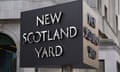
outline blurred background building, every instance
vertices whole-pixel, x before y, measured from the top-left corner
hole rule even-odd
[[[32,68],[21,68],[19,67],[20,45],[20,13],[23,11],[46,7],[59,4],[70,2],[76,0],[0,0],[0,72],[64,72],[64,68],[38,68],[40,69]],[[74,69],[73,67],[73,72],[120,72],[120,33],[119,31],[120,27],[119,23],[120,25],[120,0],[83,0],[83,8],[85,7],[87,12],[91,14],[95,14],[95,17],[97,17],[98,22],[97,22],[100,41],[99,52],[99,67],[97,70],[93,69]],[[86,16],[86,22],[87,20],[87,14]]]

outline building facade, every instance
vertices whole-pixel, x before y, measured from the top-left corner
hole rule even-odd
[[[3,72],[8,72],[7,70],[11,71],[12,72],[66,72],[66,70],[70,70],[71,72],[71,68],[67,67],[69,68],[64,67],[58,68],[20,68],[19,66],[20,58],[19,60],[20,54],[20,24],[21,12],[24,11],[40,8],[51,6],[64,3],[70,2],[76,0],[1,0],[0,3],[0,60],[1,58],[0,63],[2,63],[0,66],[0,71]],[[73,68],[72,71],[75,72],[119,72],[120,62],[120,43],[118,37],[118,25],[119,21],[120,5],[120,1],[118,0],[83,0],[83,9],[85,9],[85,12],[83,16],[84,18],[84,22],[88,21],[87,20],[87,15],[88,13],[92,15],[96,18],[97,22],[99,37],[100,41],[99,50],[99,60],[100,60],[98,69],[83,69]],[[9,61],[4,61],[7,60]],[[9,63],[6,63],[7,62]]]
[[[100,60],[100,67],[99,67],[99,70],[100,72],[119,72],[120,59],[119,58],[120,58],[120,53],[119,52],[120,51],[119,45],[120,46],[119,44],[119,36],[118,35],[119,33],[118,33],[119,31],[118,31],[118,27],[119,27],[119,10],[120,10],[119,6],[120,7],[119,4],[120,4],[119,0],[114,0],[114,1],[113,0],[97,0],[97,2],[95,2],[96,0],[94,2],[96,3],[91,3],[91,1],[87,1],[88,5],[95,10],[98,14],[99,15],[99,38],[100,38],[99,59]]]

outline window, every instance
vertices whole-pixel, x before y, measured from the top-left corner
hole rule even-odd
[[[120,6],[120,2],[119,4],[120,1],[118,0],[118,15],[120,12],[119,10]]]
[[[101,14],[101,0],[97,0],[97,7],[100,14]]]
[[[115,27],[116,31],[115,29],[117,35],[118,31],[118,16],[116,14],[116,29]]]
[[[106,22],[107,20],[107,7],[105,5],[104,9],[105,13],[104,11],[105,15],[104,15]]]
[[[96,19],[92,16],[88,14],[87,15],[87,22],[91,27],[95,28],[96,24]]]

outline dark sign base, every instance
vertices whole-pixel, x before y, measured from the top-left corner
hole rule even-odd
[[[73,68],[88,69],[97,69],[95,68],[85,64],[79,64],[79,66],[73,65],[66,65],[68,64],[62,66],[60,65],[46,65],[34,66],[35,68],[60,68],[64,67],[69,66]],[[32,66],[19,66],[22,68],[29,68],[34,67]]]

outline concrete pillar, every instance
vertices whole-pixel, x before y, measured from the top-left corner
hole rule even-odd
[[[105,72],[117,72],[117,62],[115,58],[115,55],[111,53],[112,54],[108,54],[107,59],[105,61]]]
[[[73,69],[73,72],[96,72],[96,69]]]
[[[20,68],[20,72],[35,72],[35,68]]]

